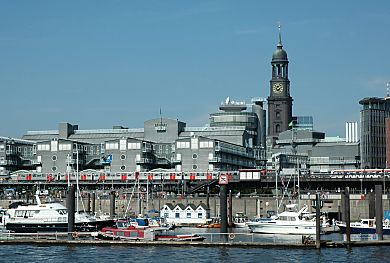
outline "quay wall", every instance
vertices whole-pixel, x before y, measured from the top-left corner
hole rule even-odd
[[[145,199],[140,200],[133,198],[129,199],[124,195],[117,195],[115,199],[115,212],[119,217],[124,216],[127,209],[132,215],[145,214],[151,209],[160,210],[165,203],[177,204],[181,203],[185,205],[190,204],[198,205],[202,203],[206,204],[207,201],[205,197],[192,197],[188,198],[170,197],[150,199],[147,203]],[[256,196],[248,197],[232,198],[232,209],[233,215],[237,212],[243,212],[251,218],[260,216],[264,217],[269,210],[276,211],[277,203],[275,197],[269,197]],[[367,196],[359,195],[350,195],[350,202],[351,220],[355,221],[361,218],[368,218],[369,208],[369,201]],[[341,197],[338,193],[333,195],[322,196],[323,206],[321,211],[331,213],[336,217],[341,205]],[[99,214],[109,214],[110,208],[110,199],[107,197],[98,197],[95,203],[95,211]],[[218,196],[214,196],[209,199],[211,217],[218,216],[220,207],[220,200]],[[316,210],[312,207],[316,195],[310,196],[301,196],[300,205],[307,205],[312,213]],[[88,209],[88,198],[79,198],[78,207],[80,211]],[[390,199],[388,195],[383,195],[383,210],[390,210]],[[7,208],[10,203],[21,200],[0,200],[0,207]],[[58,199],[66,206],[66,197]],[[283,205],[279,205],[279,211],[283,211]],[[298,202],[295,199],[294,203]],[[287,202],[285,200],[282,204]]]

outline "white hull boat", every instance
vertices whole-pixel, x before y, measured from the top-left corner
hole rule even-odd
[[[256,222],[248,222],[247,224],[250,229],[251,233],[276,234],[285,234],[308,235],[316,235],[316,221],[308,220],[300,215],[307,211],[307,207],[303,207],[299,212],[286,211],[279,214],[274,218],[265,220],[260,220]]]

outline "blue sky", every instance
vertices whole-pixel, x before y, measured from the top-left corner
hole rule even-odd
[[[277,43],[277,23],[282,23],[282,40],[289,57],[289,73],[294,116],[313,115],[315,130],[324,131],[329,136],[344,136],[345,121],[359,121],[359,100],[365,97],[383,97],[386,93],[386,83],[390,81],[390,1],[332,1],[169,1],[86,1],[4,1],[0,2],[0,87],[1,115],[0,136],[19,137],[29,130],[57,130],[59,121],[78,124],[80,129],[111,128],[114,124],[132,128],[141,128],[146,120],[158,117],[161,106],[163,116],[182,120],[189,126],[202,126],[208,123],[209,114],[218,110],[219,104],[229,96],[232,100],[249,102],[252,97],[268,97],[271,74],[270,62]]]

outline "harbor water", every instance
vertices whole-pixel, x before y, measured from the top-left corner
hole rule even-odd
[[[167,262],[171,263],[178,262],[230,262],[234,263],[253,262],[389,262],[389,255],[387,247],[357,247],[350,250],[343,248],[330,248],[318,250],[312,249],[294,249],[260,248],[206,247],[178,246],[146,246],[139,247],[129,246],[49,246],[26,245],[2,245],[0,248],[0,262],[80,262],[86,263],[93,262],[135,262],[140,263],[161,262],[159,263]]]

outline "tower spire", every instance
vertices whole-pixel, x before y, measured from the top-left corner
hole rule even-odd
[[[278,37],[278,43],[277,47],[283,47],[281,37],[281,24],[282,23],[278,22],[278,32],[279,30]]]

